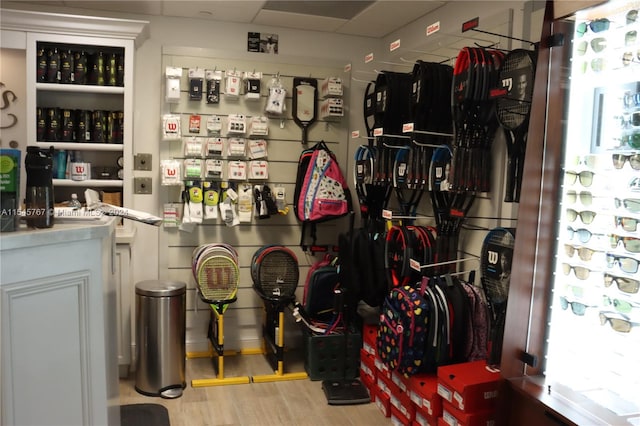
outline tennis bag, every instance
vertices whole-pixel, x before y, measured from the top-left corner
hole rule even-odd
[[[337,258],[328,254],[321,259],[312,264],[306,277],[303,296],[303,305],[307,314],[314,320],[323,321],[329,321],[333,316],[335,305],[335,294],[334,290],[339,286],[339,277],[338,268],[336,265]]]
[[[420,291],[408,286],[393,288],[383,303],[376,342],[377,352],[384,363],[391,369],[406,375],[413,375],[421,371],[426,341],[428,333],[428,324],[429,306]]]
[[[303,223],[301,246],[304,240],[305,224],[314,224],[344,216],[352,212],[351,196],[348,186],[333,152],[329,150],[325,142],[321,141],[312,147],[303,151],[299,158],[294,195],[294,211],[297,219]],[[312,226],[312,236],[315,244],[315,230]]]

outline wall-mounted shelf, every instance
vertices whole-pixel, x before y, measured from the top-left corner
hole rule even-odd
[[[96,187],[123,188],[123,180],[92,179],[79,181],[75,181],[70,179],[53,179],[54,188],[57,187]]]

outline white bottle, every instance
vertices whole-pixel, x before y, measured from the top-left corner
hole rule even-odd
[[[76,193],[72,193],[71,195],[71,199],[68,204],[69,206],[70,207],[76,210],[81,208],[82,206],[80,202]]]

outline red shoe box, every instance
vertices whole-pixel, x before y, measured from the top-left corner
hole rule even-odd
[[[391,380],[391,371],[387,365],[377,356],[376,356],[374,362],[375,360],[375,365],[378,375],[382,375],[383,376],[390,380]]]
[[[427,415],[433,418],[440,417],[442,412],[442,398],[438,393],[438,379],[436,375],[430,374],[421,374],[413,376],[409,379],[409,395],[411,400],[419,410],[426,412]]]
[[[391,379],[393,383],[397,385],[401,392],[406,393],[408,392],[409,388],[409,378],[408,378],[401,374],[395,371],[393,371],[391,375]]]
[[[497,413],[495,409],[483,410],[481,411],[467,412],[459,410],[452,405],[445,401],[443,404],[443,409],[442,418],[448,426],[494,426],[496,423]]]
[[[409,426],[412,424],[412,420],[406,416],[392,404],[390,408],[391,412],[390,419],[391,417],[391,423],[396,426]]]
[[[438,416],[433,416],[429,415],[427,411],[423,409],[416,408],[415,415],[414,419],[411,426],[433,426],[437,425]]]
[[[390,400],[390,396],[376,388],[375,387],[372,396],[372,402],[378,407],[385,417],[390,417],[391,413],[390,406],[391,408]]]
[[[370,354],[363,349],[360,349],[360,378],[364,380],[366,376],[373,382],[375,382],[376,378],[375,356]]]
[[[379,390],[386,394],[390,397],[395,394],[399,394],[399,389],[396,384],[392,381],[390,377],[389,378],[381,374],[377,374],[376,379],[376,383]]]
[[[393,409],[397,410],[402,416],[402,418],[408,420],[402,424],[410,424],[415,417],[415,406],[411,401],[407,393],[401,391],[397,389],[398,391],[392,393],[390,401],[392,406],[392,417],[393,415]]]
[[[501,377],[499,372],[491,372],[486,367],[486,361],[481,360],[465,363],[449,365],[438,368],[438,394],[442,396],[444,400],[452,404],[455,408],[467,412],[483,411],[494,407],[496,404]]]
[[[376,389],[377,389],[376,380],[375,378],[371,378],[370,376],[366,375],[361,375],[360,379],[362,383],[366,386],[369,391],[369,395],[370,393],[371,395],[375,388]]]
[[[363,349],[370,354],[376,356],[376,342],[378,330],[378,326],[376,325],[364,324],[362,334],[363,342]]]

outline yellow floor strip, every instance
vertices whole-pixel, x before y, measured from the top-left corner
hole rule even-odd
[[[307,379],[308,377],[307,373],[303,372],[298,373],[292,373],[276,374],[266,375],[252,376],[252,381],[255,383],[260,383],[278,381],[298,380]]]

